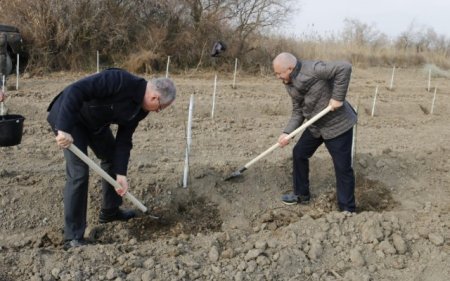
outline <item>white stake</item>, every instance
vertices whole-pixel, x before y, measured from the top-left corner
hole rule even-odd
[[[237,66],[238,60],[236,57],[235,62],[235,66],[234,70],[233,83],[232,88],[234,89],[236,88],[235,84],[236,80]]]
[[[390,86],[390,88],[388,89],[392,90],[393,86],[394,79],[395,69],[395,64],[393,67],[391,79]]]
[[[431,79],[431,67],[429,70],[428,80],[428,84],[427,91],[429,92],[430,91]]]
[[[17,54],[16,65],[16,90],[20,89],[19,88],[19,54]]]
[[[168,56],[166,68],[166,78],[168,78],[169,74],[169,68],[170,60],[170,56]]]
[[[187,146],[186,145],[185,152],[185,161],[184,165],[183,182],[183,188],[187,188],[188,181],[189,167],[189,154]]]
[[[190,149],[192,141],[192,119],[194,103],[194,95],[191,95],[190,100],[188,117],[187,128],[187,139],[185,153],[185,162],[184,166],[183,183],[183,188],[187,188],[189,171],[189,157]]]
[[[188,117],[187,136],[187,140],[188,150],[190,153],[190,149],[192,141],[192,121],[194,102],[194,95],[191,95],[190,100]]]
[[[436,97],[437,87],[435,87],[434,93],[432,101],[431,109],[430,110],[430,114],[433,114],[434,110],[435,101]]]
[[[217,80],[217,74],[215,74],[214,85],[213,95],[212,106],[211,118],[213,119],[214,118],[215,102],[216,96]]]
[[[376,88],[374,97],[373,102],[371,116],[372,118],[374,115],[375,107],[378,91],[378,85]]]
[[[4,106],[4,102],[2,102],[4,101],[0,102],[0,115],[2,116],[6,114]],[[2,78],[2,92],[5,93],[5,75],[3,75]]]
[[[99,63],[99,52],[98,49],[96,53],[97,55],[97,73],[99,73],[99,68],[100,70]]]
[[[357,128],[357,124],[356,122],[353,128],[352,144],[351,153],[351,166],[354,167],[354,158],[356,150],[356,140]],[[358,111],[358,107],[356,107],[355,110],[356,114]]]

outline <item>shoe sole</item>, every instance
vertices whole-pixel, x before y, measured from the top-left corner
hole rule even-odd
[[[131,220],[133,218],[136,218],[134,217],[130,217],[132,218],[125,219],[120,219],[108,220],[100,219],[97,221],[101,224],[103,224],[117,221],[119,222],[123,222]]]
[[[297,202],[288,202],[282,201],[282,203],[284,203],[286,205],[295,205],[299,203]]]
[[[305,205],[309,204],[309,201],[293,202],[288,202],[282,201],[282,203],[284,203],[286,205],[293,205],[298,204]]]

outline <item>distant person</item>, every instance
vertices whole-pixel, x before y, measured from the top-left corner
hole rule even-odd
[[[291,99],[293,106],[292,115],[287,125],[277,141],[282,148],[289,143],[288,134],[298,128],[306,119],[310,119],[329,105],[332,107],[332,111],[328,113],[305,130],[293,150],[293,193],[283,195],[281,199],[283,203],[290,205],[300,203],[308,203],[310,199],[309,164],[309,159],[323,142],[332,157],[334,166],[337,186],[337,201],[340,211],[355,212],[355,180],[354,173],[351,163],[351,152],[353,127],[357,120],[356,114],[350,104],[345,100],[351,75],[352,65],[346,62],[299,61],[295,56],[289,53],[281,53],[273,61],[273,68],[277,78],[282,80]]]
[[[213,45],[212,51],[211,52],[211,56],[214,57],[219,57],[220,55],[221,54],[226,51],[227,47],[225,43],[221,41],[216,41]]]
[[[103,179],[102,186],[103,201],[99,217],[99,223],[105,223],[117,220],[127,220],[136,216],[134,211],[121,209],[122,197],[128,190],[127,169],[132,143],[132,136],[139,122],[147,116],[149,112],[158,112],[171,105],[176,96],[176,89],[174,84],[170,79],[160,78],[147,81],[120,69],[108,69],[80,80],[68,86],[52,101],[48,109],[49,114],[47,119],[56,135],[56,144],[62,148],[68,148],[72,143],[86,154],[88,145],[101,161],[101,167],[118,181],[123,188],[117,191]],[[86,226],[86,221],[89,169],[87,165],[69,150],[64,149],[64,155],[66,162],[66,183],[64,191],[64,215],[65,225],[64,229],[65,249],[85,245],[84,234]],[[118,128],[115,138],[110,128],[110,124],[118,124]]]

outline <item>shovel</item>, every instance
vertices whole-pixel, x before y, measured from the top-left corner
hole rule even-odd
[[[77,156],[104,179],[113,186],[116,190],[122,188],[122,186],[107,173],[102,169],[93,161],[73,144],[72,144],[67,148]],[[124,197],[130,201],[138,208],[143,212],[145,213],[147,212],[147,208],[137,199],[131,194],[128,192],[126,193],[125,193]],[[159,217],[158,217],[150,215],[149,216],[154,219],[159,219]]]
[[[268,149],[250,161],[242,167],[224,179],[226,181],[241,176],[243,172],[249,168],[252,165],[280,146],[278,142],[272,146]],[[293,137],[304,130],[319,119],[330,111],[331,111],[331,106],[328,106],[316,115],[301,126],[289,134],[286,138],[289,139],[293,138]]]

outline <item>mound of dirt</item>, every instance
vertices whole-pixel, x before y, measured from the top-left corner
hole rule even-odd
[[[69,83],[86,74],[56,73],[50,76],[22,79],[20,91],[9,91],[8,107],[11,112],[26,116],[22,144],[0,150],[0,280],[144,280],[434,280],[448,280],[450,259],[450,183],[449,138],[450,96],[442,93],[450,92],[449,79],[443,76],[433,80],[439,87],[434,113],[430,114],[432,94],[425,90],[428,77],[419,69],[396,69],[395,89],[388,91],[380,90],[374,118],[371,114],[375,86],[389,83],[391,69],[354,69],[348,98],[359,110],[355,158],[357,214],[337,212],[334,169],[328,152],[321,146],[310,162],[312,201],[307,205],[285,206],[279,200],[281,194],[291,190],[291,146],[274,152],[245,171],[241,177],[226,182],[224,178],[274,144],[290,115],[291,105],[283,86],[272,78],[239,77],[237,87],[232,89],[232,75],[219,74],[214,120],[210,117],[214,74],[174,78],[179,92],[176,104],[157,114],[152,114],[140,124],[134,136],[134,143],[129,166],[130,191],[149,208],[149,214],[159,216],[159,220],[142,213],[128,222],[98,223],[101,193],[99,175],[91,174],[89,192],[87,239],[91,241],[90,245],[66,251],[62,249],[63,221],[62,190],[65,182],[63,157],[46,122],[46,107],[53,97]],[[192,143],[190,159],[189,188],[181,188],[185,147],[185,130],[190,94],[195,96]]]

